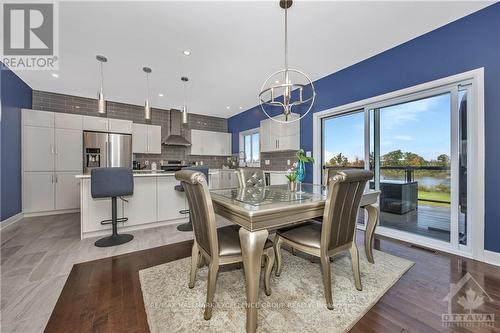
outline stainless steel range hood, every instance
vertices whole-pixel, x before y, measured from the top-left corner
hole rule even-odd
[[[172,146],[185,146],[183,147],[191,146],[190,142],[182,136],[181,132],[182,128],[182,116],[180,110],[170,109],[170,125],[169,136],[163,141],[163,145]]]

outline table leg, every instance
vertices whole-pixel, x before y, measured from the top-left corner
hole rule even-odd
[[[368,220],[367,225],[365,231],[364,242],[366,255],[369,262],[373,264],[374,263],[373,252],[372,250],[373,246],[373,242],[375,229],[378,221],[379,213],[378,206],[373,204],[363,207],[367,210],[368,216]]]
[[[239,231],[239,235],[242,252],[246,286],[247,306],[246,332],[256,332],[257,324],[258,300],[262,256],[265,242],[269,234],[267,230],[263,230],[252,232],[240,227]]]

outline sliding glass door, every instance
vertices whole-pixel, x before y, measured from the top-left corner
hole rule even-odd
[[[325,183],[327,171],[360,168],[371,169],[375,176],[369,187],[380,191],[379,206],[380,210],[379,229],[390,236],[425,244],[469,250],[470,231],[467,227],[468,217],[467,204],[470,200],[470,176],[467,171],[470,163],[467,155],[469,143],[472,86],[469,81],[446,86],[367,105],[361,108],[339,112],[321,119],[322,165],[322,182]],[[363,224],[363,214],[359,224]]]
[[[450,243],[451,209],[451,170],[450,166],[451,156],[451,92],[446,92],[441,94],[407,101],[370,110],[373,119],[372,128],[373,133],[371,146],[379,148],[372,152],[376,161],[376,187],[381,191],[379,204],[380,210],[380,225],[389,228],[439,240]]]

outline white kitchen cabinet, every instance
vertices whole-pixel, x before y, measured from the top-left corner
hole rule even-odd
[[[58,210],[75,209],[79,207],[78,182],[75,176],[82,172],[83,117],[78,115],[31,110],[23,110],[22,116],[24,125],[22,129],[23,134],[23,212],[28,213],[37,213]]]
[[[93,131],[108,132],[108,118],[99,117],[87,116],[83,116],[83,130]]]
[[[296,121],[288,123],[282,123],[269,119],[261,121],[260,130],[261,152],[270,152],[292,150],[296,150],[300,149],[300,121]],[[292,120],[301,117],[297,114],[291,114]],[[281,115],[274,118],[283,121],[285,117]]]
[[[231,142],[232,138],[231,133],[196,130],[191,130],[191,155],[219,156],[228,156],[232,155],[231,148]]]
[[[226,188],[236,188],[239,186],[238,181],[237,175],[233,169],[227,170],[222,169],[220,170],[219,171],[219,188],[223,189]]]
[[[55,177],[53,172],[24,172],[23,183],[23,194],[24,198],[23,203],[23,212],[25,213],[51,211],[54,210],[55,190]]]
[[[132,134],[132,130],[133,122],[128,120],[114,119],[109,118],[108,121],[108,131],[114,133]]]
[[[135,225],[153,222],[157,222],[157,200],[156,181],[156,177],[134,177],[134,192],[132,196],[125,197],[126,201],[124,203],[124,216],[130,219],[124,224],[127,226]]]
[[[133,153],[147,153],[148,149],[148,130],[147,125],[141,124],[135,124],[134,122],[133,126],[132,137],[132,147]]]
[[[27,109],[23,109],[22,117],[23,119],[23,125],[27,126],[50,127],[54,127],[54,114],[53,112],[34,110]]]
[[[132,127],[132,143],[133,153],[140,153],[161,154],[161,126],[138,124],[134,123]]]
[[[63,129],[55,129],[55,171],[77,171],[82,169],[82,157],[83,135],[81,130]]]
[[[271,172],[270,175],[270,185],[280,185],[287,184],[288,182],[288,181],[285,175],[287,174],[283,173],[275,173]]]
[[[182,210],[187,209],[186,197],[184,193],[174,190],[174,187],[179,184],[179,181],[174,178],[176,177],[157,177],[157,209],[158,221],[163,221],[183,218],[187,219],[187,215],[179,213]]]
[[[83,128],[83,117],[82,115],[78,115],[65,113],[61,113],[57,112],[59,113],[54,113],[55,121],[55,128],[80,130],[79,131],[81,132]]]
[[[79,197],[80,193],[79,186],[79,180],[75,177],[81,172],[55,172],[55,209],[58,210],[71,209],[75,209],[79,208],[80,204]]]
[[[162,139],[161,132],[161,126],[149,125],[148,126],[148,151],[151,155],[151,153],[156,154],[161,154],[161,143]]]
[[[220,175],[219,171],[210,171],[209,169],[209,179],[208,181],[209,189],[219,189],[220,187]]]
[[[24,126],[23,131],[23,167],[24,171],[54,171],[54,156],[55,152],[54,141],[54,129],[49,127]]]

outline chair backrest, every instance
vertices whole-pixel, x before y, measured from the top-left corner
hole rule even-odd
[[[197,243],[208,255],[213,256],[218,255],[218,241],[215,214],[207,182],[202,172],[184,169],[175,173],[176,179],[180,181],[185,191],[189,206],[190,216],[192,222],[195,239]]]
[[[123,167],[104,167],[102,168],[96,168],[91,170],[91,196],[94,198],[99,198],[114,197],[132,195],[134,190],[134,186],[133,173],[132,169]]]
[[[261,187],[265,186],[265,178],[263,170],[256,168],[239,168],[238,171],[238,176],[240,187]]]
[[[344,170],[338,172],[328,180],[328,196],[326,201],[322,226],[321,241],[321,248],[327,251],[349,244],[354,240],[358,212],[360,203],[367,181],[373,178],[373,172],[365,170]]]
[[[189,167],[185,167],[181,169],[183,170],[187,170],[198,171],[202,173],[205,177],[208,185],[209,183],[209,168],[205,166],[191,166]]]

